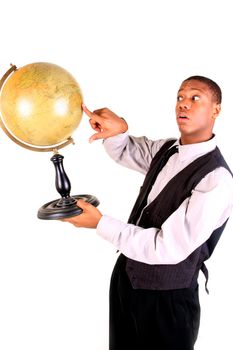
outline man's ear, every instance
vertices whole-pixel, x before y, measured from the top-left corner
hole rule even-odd
[[[216,119],[220,113],[221,111],[221,104],[218,104],[216,103],[213,109],[213,113],[212,118]]]

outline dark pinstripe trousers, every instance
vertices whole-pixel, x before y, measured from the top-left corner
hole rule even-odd
[[[157,290],[133,289],[125,271],[125,257],[121,254],[117,261],[112,275],[110,289],[110,326],[109,337],[110,341],[109,350],[193,350],[198,333],[200,318],[200,307],[198,293],[198,286],[194,289],[182,289],[161,291]]]

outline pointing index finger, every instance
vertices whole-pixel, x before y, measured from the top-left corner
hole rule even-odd
[[[93,117],[93,113],[87,108],[85,104],[82,104],[82,108],[85,113],[86,113],[89,118],[92,118]]]
[[[102,118],[94,112],[92,112],[85,106],[87,105],[82,104],[83,111],[85,112],[90,119],[91,120],[94,122],[101,123]]]

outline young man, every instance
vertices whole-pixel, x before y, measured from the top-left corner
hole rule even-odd
[[[114,218],[102,215],[98,209],[80,199],[77,204],[84,210],[81,215],[65,220],[79,227],[97,228],[97,233],[110,242],[121,252],[112,275],[110,291],[110,350],[132,349],[137,350],[192,350],[198,334],[200,315],[197,277],[201,269],[208,278],[204,261],[209,258],[229,218],[233,202],[233,187],[232,174],[216,145],[216,139],[213,133],[214,122],[221,110],[221,91],[218,85],[210,79],[200,76],[193,76],[183,82],[178,92],[176,108],[176,118],[180,133],[180,140],[171,139],[152,141],[144,137],[133,137],[128,135],[126,121],[105,108],[91,112],[83,105],[83,110],[89,116],[91,126],[96,132],[89,141],[103,138],[105,149],[113,159],[122,165],[141,172],[146,175],[137,200],[130,216],[128,223],[124,223]]]

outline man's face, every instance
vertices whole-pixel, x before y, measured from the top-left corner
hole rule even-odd
[[[214,124],[214,120],[218,115],[220,111],[220,104],[218,104],[214,101],[212,93],[208,86],[204,83],[200,81],[196,80],[191,80],[186,82],[182,83],[177,95],[176,112],[176,118],[179,129],[181,133],[181,140],[182,144],[194,143],[206,141],[212,137],[212,131]]]

